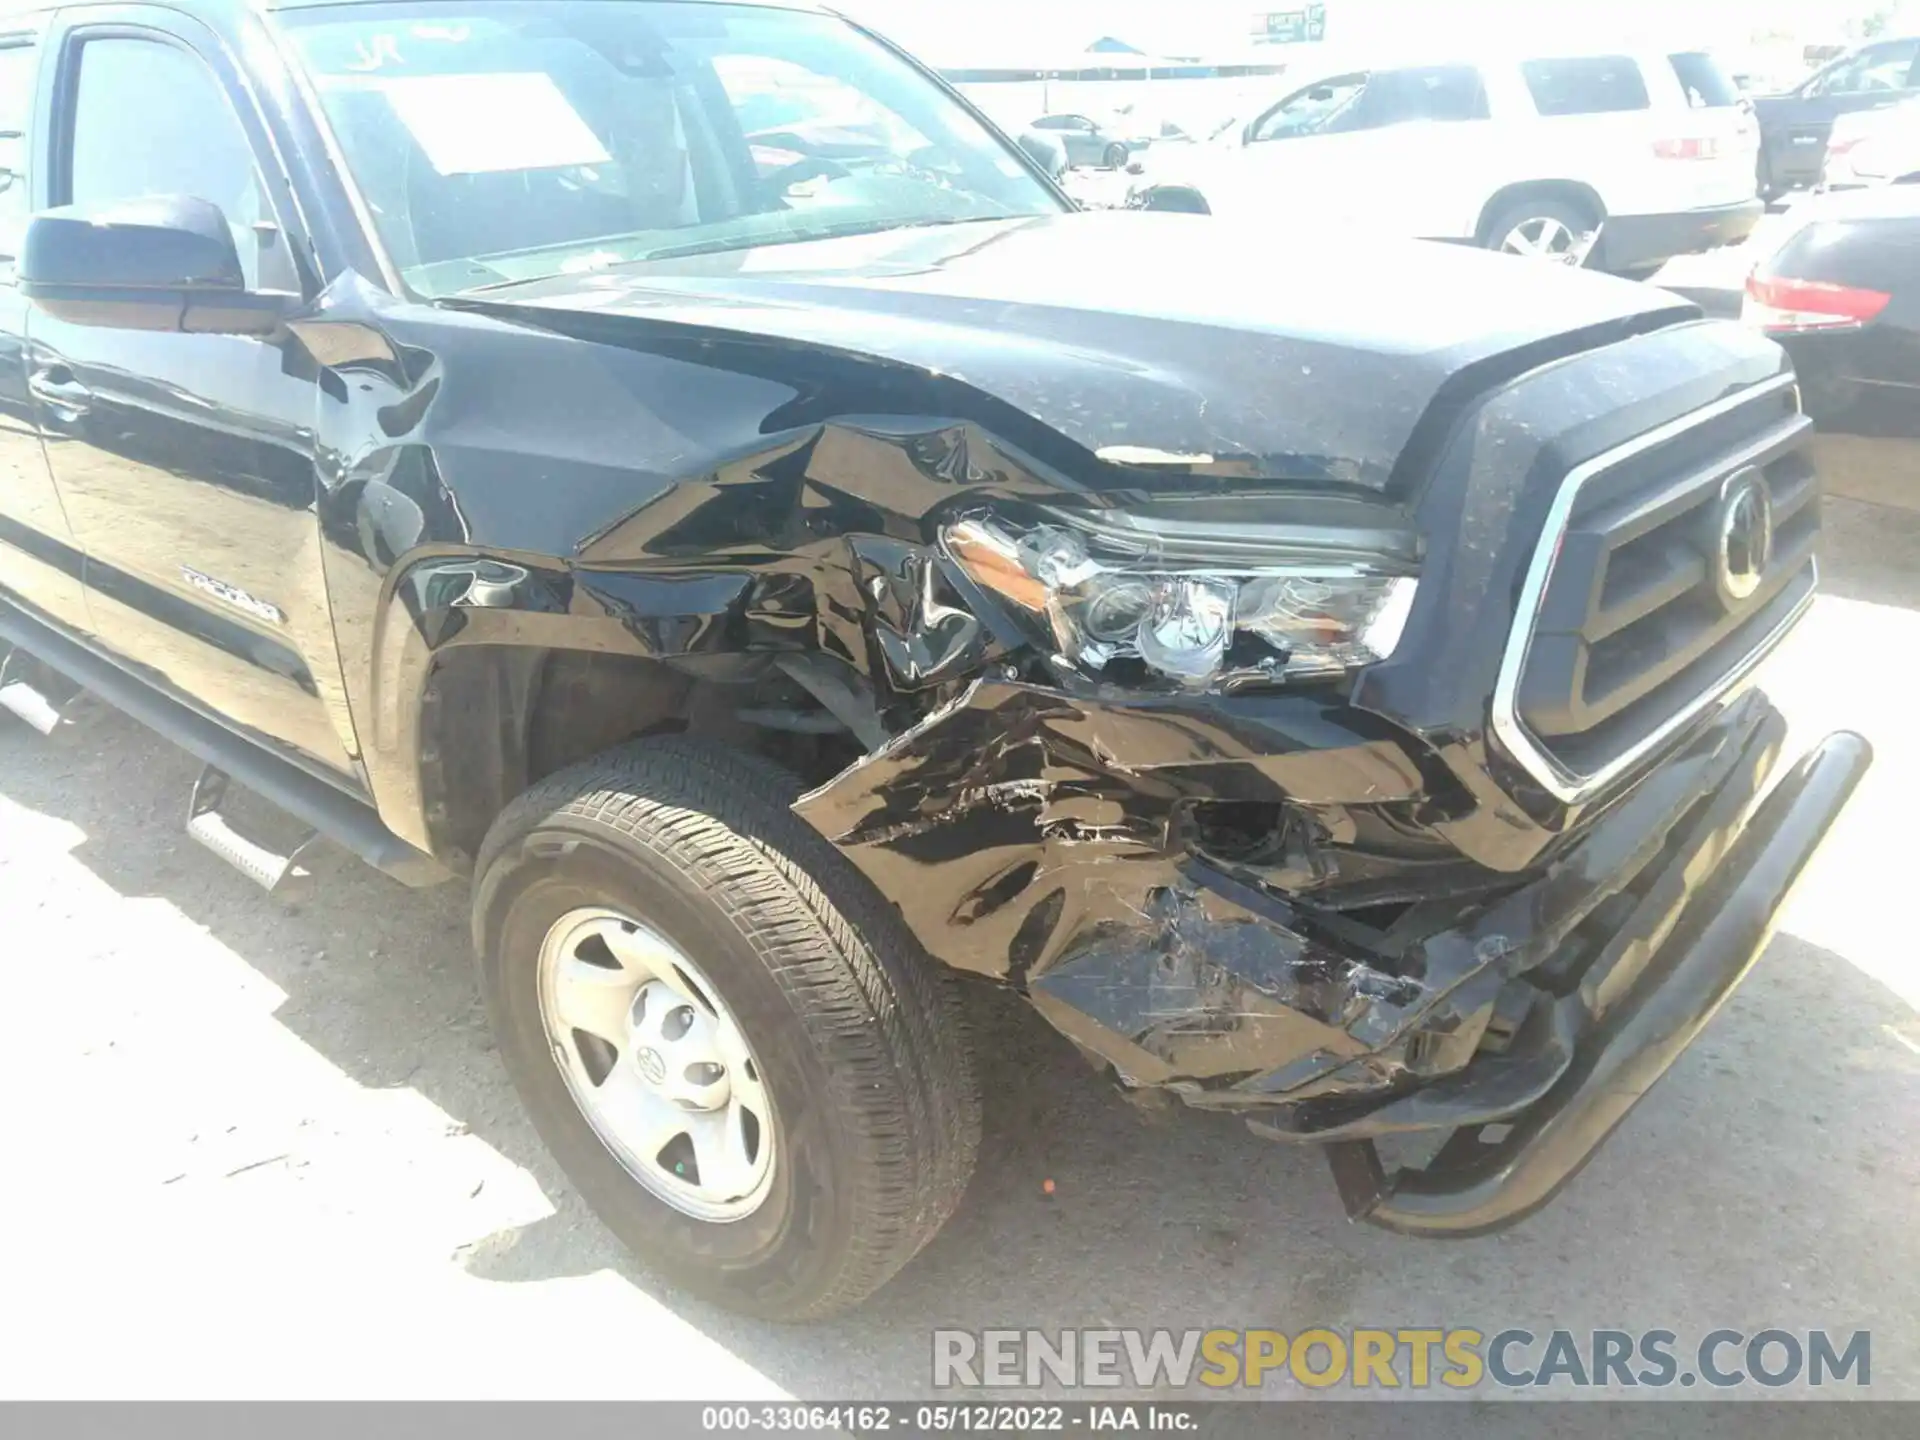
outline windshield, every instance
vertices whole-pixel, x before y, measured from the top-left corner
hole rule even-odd
[[[1004,141],[898,56],[837,17],[750,6],[636,0],[454,1],[281,11],[388,254],[410,288],[429,296],[622,264],[907,227],[1060,212],[1064,205]]]

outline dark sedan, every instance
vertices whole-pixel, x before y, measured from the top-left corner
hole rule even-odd
[[[1840,116],[1920,96],[1920,39],[1920,35],[1877,40],[1839,57],[1784,95],[1758,97],[1753,101],[1763,134],[1759,176],[1761,193],[1769,200],[1797,188],[1810,188],[1820,182],[1831,131]]]
[[[1822,425],[1843,427],[1870,400],[1908,411],[1920,400],[1920,185],[1895,185],[1819,197],[1805,202],[1805,218],[1755,270],[1748,281],[1744,317],[1787,347],[1799,372],[1808,409]]]

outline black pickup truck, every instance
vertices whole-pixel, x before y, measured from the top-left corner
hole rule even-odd
[[[1782,901],[1870,761],[1864,741],[1838,733],[1778,774],[1784,722],[1751,682],[1814,597],[1821,511],[1792,369],[1772,341],[1654,289],[1486,254],[1236,230],[1203,216],[1076,213],[1040,168],[915,62],[845,19],[792,6],[645,0],[429,0],[266,7],[182,0],[61,6],[0,21],[0,559],[1,705],[51,729],[78,693],[108,700],[206,760],[188,829],[271,889],[299,878],[317,840],[340,844],[409,886],[469,878],[479,972],[505,1061],[548,1144],[607,1223],[670,1276],[761,1315],[817,1316],[871,1293],[939,1229],[965,1188],[981,1124],[960,975],[1012,986],[1126,1091],[1239,1115],[1275,1140],[1323,1145],[1350,1214],[1414,1236],[1485,1233],[1545,1204],[1692,1039],[1757,958]]]

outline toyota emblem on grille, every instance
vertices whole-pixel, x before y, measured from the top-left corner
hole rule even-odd
[[[1759,469],[1749,467],[1729,476],[1722,488],[1719,509],[1717,563],[1719,587],[1726,598],[1734,602],[1746,600],[1758,590],[1772,559],[1773,527],[1770,491],[1766,478]]]

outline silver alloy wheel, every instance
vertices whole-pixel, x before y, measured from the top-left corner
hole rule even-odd
[[[645,925],[606,908],[582,908],[556,920],[542,943],[538,965],[539,999],[549,1047],[575,1101],[606,1147],[647,1190],[686,1215],[713,1222],[738,1221],[757,1210],[768,1194],[776,1160],[773,1118],[760,1067],[719,991],[681,950]]]
[[[1499,247],[1503,253],[1577,266],[1584,257],[1589,238],[1576,232],[1561,220],[1551,216],[1535,216],[1522,221],[1510,229]]]

